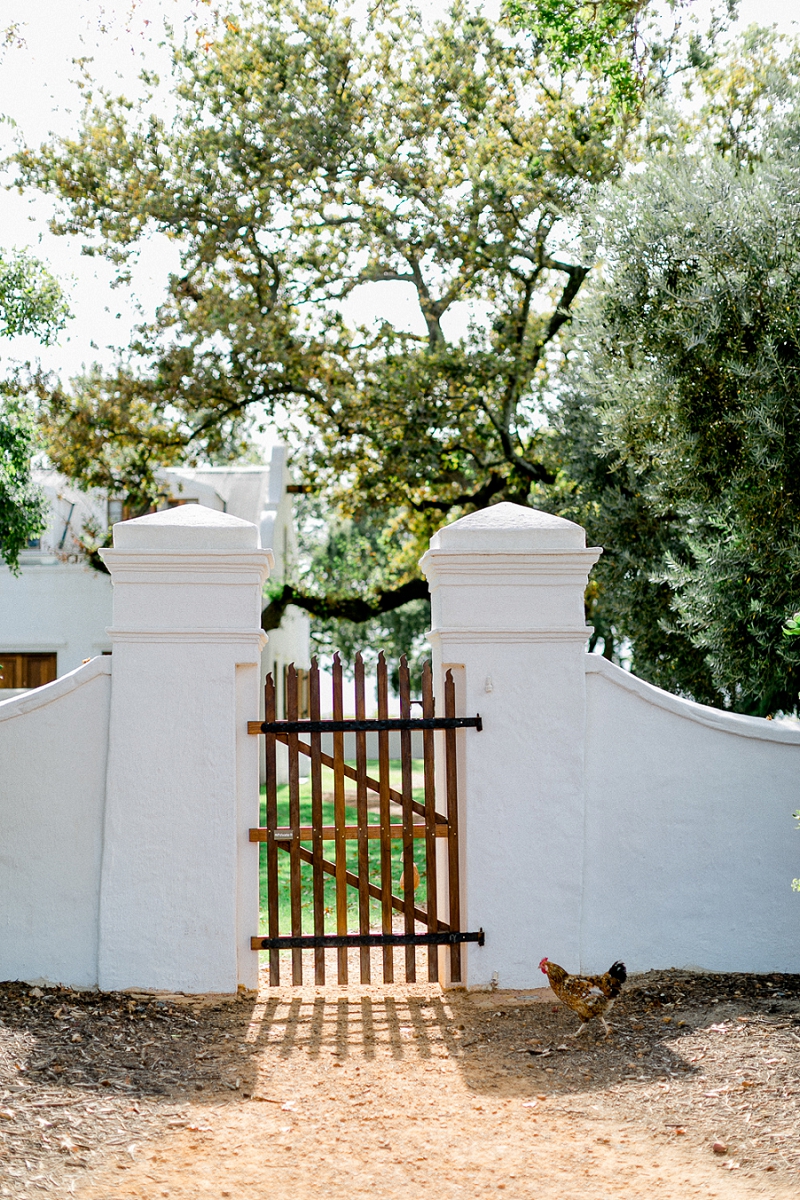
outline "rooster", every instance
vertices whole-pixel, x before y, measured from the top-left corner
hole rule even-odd
[[[591,1019],[600,1018],[608,1038],[611,1031],[604,1017],[610,1011],[627,978],[625,964],[617,960],[603,975],[584,976],[568,974],[563,968],[544,957],[539,964],[540,970],[547,975],[550,986],[560,1000],[574,1011],[581,1018],[581,1026],[570,1037],[578,1037]]]

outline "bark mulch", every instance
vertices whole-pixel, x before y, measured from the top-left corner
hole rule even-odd
[[[596,1034],[565,1042],[578,1020],[566,1009],[531,992],[443,993],[434,986],[279,989],[230,1000],[78,992],[10,983],[0,985],[0,1196],[167,1197],[347,1198],[435,1191],[438,1198],[507,1194],[522,1200],[602,1194],[641,1198],[693,1195],[790,1197],[800,1188],[800,976],[711,975],[672,971],[632,978],[614,1010],[612,1039]]]

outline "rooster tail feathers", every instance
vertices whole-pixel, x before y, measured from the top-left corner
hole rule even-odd
[[[620,961],[616,961],[609,969],[607,974],[616,980],[621,985],[625,983],[627,978],[627,972],[624,963]]]

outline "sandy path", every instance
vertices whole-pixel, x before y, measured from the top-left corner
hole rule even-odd
[[[324,1195],[328,1200],[435,1195],[438,1200],[457,1200],[501,1194],[521,1200],[575,1200],[605,1195],[634,1200],[688,1197],[795,1197],[799,1190],[786,1172],[735,1164],[735,1146],[726,1157],[712,1154],[708,1120],[694,1127],[690,1117],[676,1118],[674,1112],[691,1112],[698,1083],[676,1057],[664,1077],[618,1079],[610,1087],[603,1075],[605,1058],[618,1056],[620,1048],[590,1043],[584,1048],[555,1053],[555,1047],[574,1024],[571,1014],[501,995],[474,999],[421,986],[410,988],[351,988],[346,996],[332,990],[262,992],[236,1049],[242,1064],[238,1091],[186,1099],[164,1136],[135,1147],[67,1193],[88,1200],[230,1197],[240,1200],[297,1200]],[[528,1049],[543,1040],[554,1047],[550,1057],[534,1057]],[[673,1110],[660,1101],[666,1087]]]

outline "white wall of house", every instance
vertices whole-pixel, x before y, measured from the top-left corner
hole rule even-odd
[[[112,594],[110,578],[82,562],[62,562],[44,554],[31,556],[21,561],[21,574],[15,578],[4,565],[0,570],[0,653],[31,653],[54,652],[57,656],[57,672],[59,676],[71,672],[87,658],[110,651],[111,646],[106,630],[111,622]]]
[[[107,503],[104,493],[97,490],[83,492],[55,471],[35,471],[36,482],[44,489],[50,505],[50,523],[36,546],[20,553],[19,574],[15,575],[4,564],[0,564],[0,659],[3,653],[55,653],[57,657],[57,675],[61,676],[72,671],[86,659],[110,650],[110,642],[106,630],[111,621],[112,600],[110,578],[86,564],[79,540],[88,525],[103,530],[107,521]]]
[[[286,473],[286,447],[276,447],[273,453],[274,468],[271,474],[268,492],[265,498],[260,526],[261,544],[272,548],[275,558],[275,565],[270,578],[271,585],[283,583],[291,566],[297,560],[298,548],[292,512],[292,497],[279,482]],[[310,665],[310,621],[306,614],[294,606],[289,606],[278,629],[271,631],[262,655],[262,678],[271,670],[277,682],[279,713],[283,713],[283,672],[285,667],[292,663],[299,668],[307,669]]]

